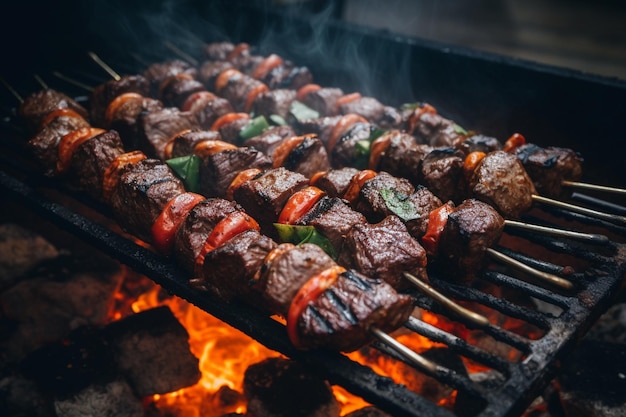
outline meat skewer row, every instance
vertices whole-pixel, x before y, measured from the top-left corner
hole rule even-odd
[[[324,116],[334,116],[338,114],[356,113],[385,128],[401,128],[420,137],[426,134],[426,142],[433,146],[453,146],[465,136],[466,132],[455,123],[440,116],[434,111],[406,111],[397,111],[392,118],[392,122],[386,121],[382,118],[382,114],[390,115],[389,106],[385,106],[370,97],[362,97],[357,93],[345,94],[338,88],[323,88],[315,84],[307,84],[302,86],[295,95],[284,90],[263,92],[258,97],[259,105],[253,107],[258,112],[277,111],[284,116],[290,102],[298,99],[318,111]],[[583,188],[625,194],[626,190],[618,188],[601,186],[578,182],[582,171],[562,170],[558,169],[562,158],[571,158],[570,154],[576,154],[568,149],[551,147],[542,149],[534,145],[517,154],[529,169],[529,173],[541,194],[545,196],[559,196],[562,186]],[[247,69],[249,75],[258,74],[257,67],[264,67],[260,74],[266,74],[269,68],[280,68],[283,64],[282,59],[274,54],[264,57],[251,55],[249,46],[231,44],[227,42],[220,42],[206,46],[205,51],[210,61],[203,65],[208,68],[231,68],[237,63]],[[201,69],[198,74],[210,89],[214,79],[203,74]],[[228,59],[225,66],[220,66],[219,59]],[[546,199],[540,199],[546,204]],[[257,75],[258,79],[264,80]]]
[[[104,199],[110,203],[118,220],[129,232],[158,246],[171,245],[177,250],[190,250],[180,242],[193,242],[204,250],[204,262],[197,263],[197,277],[201,285],[207,284],[211,275],[224,281],[227,276],[229,288],[216,292],[226,300],[235,295],[267,311],[284,315],[287,319],[287,329],[291,340],[299,348],[331,347],[340,350],[353,350],[388,331],[394,330],[407,320],[413,309],[410,298],[394,291],[388,284],[340,267],[315,245],[280,245],[259,233],[255,221],[235,203],[220,199],[208,199],[185,191],[182,183],[163,162],[148,158],[137,151],[125,153],[118,132],[89,127],[84,127],[66,134],[64,129],[59,130],[60,141],[49,146],[59,149],[59,169],[69,177],[78,173],[84,190],[100,190]],[[432,372],[437,366],[399,344],[391,345],[412,362]],[[62,113],[73,100],[58,104],[66,98],[63,94],[47,91],[37,94],[50,99],[46,104],[57,101],[58,118],[69,117]],[[30,120],[41,119],[41,115],[28,111],[25,105],[19,113]],[[229,275],[215,275],[216,268],[228,268]],[[52,129],[52,119],[42,129]],[[350,300],[369,300],[358,305]]]

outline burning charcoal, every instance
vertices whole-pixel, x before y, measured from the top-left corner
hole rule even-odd
[[[168,307],[159,307],[130,316],[111,324],[105,329],[106,337],[110,342],[116,362],[122,373],[126,376],[137,395],[142,397],[151,395],[168,393],[195,384],[201,376],[198,366],[198,360],[189,350],[189,335],[184,327],[178,321]]]
[[[304,417],[315,416],[326,417],[339,416],[339,406],[328,383],[313,375],[297,362],[281,358],[270,358],[248,367],[244,376],[244,394],[248,402],[247,414],[251,416],[278,417]]]
[[[562,373],[559,377],[561,388],[560,393],[561,401],[568,417],[616,417],[626,415],[626,344],[608,343],[591,340],[583,340],[566,362]]]
[[[14,284],[18,278],[41,262],[57,257],[59,254],[58,250],[50,243],[42,237],[35,233],[16,224],[7,223],[0,225],[0,289],[6,288]]]
[[[117,380],[101,385],[92,385],[72,396],[67,398],[55,400],[54,405],[55,410],[58,416],[71,417],[95,416],[138,417],[144,417],[144,411],[142,401],[134,395],[132,389],[125,380]]]
[[[55,342],[69,334],[71,330],[84,325],[102,324],[106,321],[114,300],[114,295],[123,277],[119,264],[107,257],[99,256],[90,256],[85,258],[67,257],[59,257],[52,263],[46,264],[46,269],[38,268],[29,279],[25,279],[0,294],[0,303],[3,307],[4,319],[13,323],[12,331],[0,340],[0,349],[3,353],[2,361],[14,361],[22,359],[29,353],[47,343]]]
[[[11,372],[0,377],[0,415],[18,417],[52,417],[55,415],[51,403],[44,395],[35,382],[16,372]]]
[[[345,417],[391,417],[390,415],[384,412],[373,406],[368,406],[355,411],[346,415]]]

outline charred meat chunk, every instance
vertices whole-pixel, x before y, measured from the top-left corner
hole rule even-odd
[[[351,182],[352,178],[360,171],[358,169],[351,167],[344,167],[342,168],[330,170],[318,176],[314,180],[314,185],[326,192],[328,196],[342,198]]]
[[[381,139],[388,139],[389,143],[386,149],[381,154],[378,166],[369,168],[379,171],[386,171],[392,173],[397,176],[408,179],[412,184],[419,184],[420,179],[419,172],[422,160],[432,149],[430,146],[417,143],[414,137],[405,132],[397,130],[392,130],[384,134],[384,138],[381,135]]]
[[[185,191],[183,183],[170,169],[163,161],[152,159],[145,159],[135,164],[131,164],[122,168],[120,178],[112,193],[111,202],[115,217],[124,230],[148,242],[152,240],[151,229],[154,222],[161,213],[166,204],[173,198]]]
[[[440,207],[443,203],[440,199],[427,188],[421,185],[418,185],[413,193],[406,198],[406,204],[410,205],[411,214],[410,218],[405,219],[405,224],[411,235],[421,241],[421,239],[426,233],[428,226],[429,216],[432,211]]]
[[[114,112],[110,113],[111,118],[106,120],[106,125],[108,129],[113,129],[118,131],[126,148],[129,149],[136,149],[138,146],[139,126],[138,121],[141,114],[155,112],[163,109],[163,103],[159,100],[152,98],[138,95],[137,99],[125,100],[118,106]]]
[[[248,139],[244,142],[244,146],[253,147],[268,155],[272,155],[277,146],[287,139],[296,136],[296,133],[292,127],[287,125],[282,125],[269,128],[262,132],[261,134]]]
[[[402,272],[408,272],[417,276],[424,276],[427,262],[426,252],[419,242],[410,235],[402,221],[396,216],[392,215],[375,224],[357,224],[350,231],[346,237],[343,249],[338,260],[340,264],[357,270],[369,277],[382,279],[395,288],[406,288],[409,284],[403,277]]]
[[[202,107],[193,111],[201,128],[208,130],[212,127],[215,121],[221,116],[235,111],[229,101],[220,97],[216,97],[207,101]]]
[[[332,116],[340,114],[338,111],[336,104],[337,100],[345,94],[341,88],[324,87],[312,92],[308,93],[303,100],[303,103],[312,109],[317,111],[322,116]]]
[[[224,71],[231,68],[235,68],[233,64],[227,61],[223,60],[217,61],[205,61],[200,67],[198,71],[197,78],[203,83],[207,90],[215,92],[215,82],[218,76]]]
[[[150,95],[156,98],[159,94],[159,90],[163,81],[169,77],[184,73],[195,77],[197,69],[187,62],[180,59],[172,59],[162,62],[157,62],[152,64],[145,69],[142,74],[150,83]]]
[[[117,97],[124,93],[136,93],[143,96],[151,96],[150,83],[147,78],[141,75],[127,75],[117,79],[110,80],[95,87],[89,98],[89,105],[91,122],[94,127],[102,127],[106,126],[106,121],[105,116],[108,105]]]
[[[177,134],[185,130],[199,130],[200,127],[194,114],[189,112],[185,112],[173,107],[167,107],[162,109],[148,113],[142,113],[139,118],[138,133],[139,134],[138,141],[140,147],[148,156],[163,159],[165,158],[165,148],[168,142]]]
[[[421,113],[418,117],[413,118],[414,123],[411,130],[407,132],[414,135],[419,143],[427,144],[434,147],[456,147],[466,138],[454,121],[447,119],[436,113],[426,111]]]
[[[349,129],[347,133],[340,137],[331,152],[331,160],[334,167],[338,168],[346,166],[356,166],[359,168],[363,168],[367,167],[367,160],[363,159],[367,154],[359,154],[359,148],[358,143],[362,141],[369,144],[371,135],[376,126],[368,123],[357,122]]]
[[[390,206],[390,197],[397,198],[405,198],[413,193],[415,190],[414,186],[406,179],[393,176],[386,172],[382,172],[364,183],[360,190],[356,199],[352,204],[355,209],[365,215],[370,222],[375,223],[381,221],[390,214],[394,214]]]
[[[459,280],[465,282],[471,281],[479,270],[485,266],[486,250],[494,245],[500,239],[504,226],[504,220],[493,207],[475,199],[468,199],[454,208],[453,212],[449,214],[446,225],[440,236],[436,265],[447,279]]]
[[[478,164],[468,181],[468,191],[470,196],[483,201],[495,207],[502,216],[511,219],[516,219],[531,208],[533,201],[532,196],[537,194],[534,184],[521,163],[516,156],[503,151],[496,151],[486,155]]]
[[[460,201],[464,198],[465,194],[463,190],[464,176],[463,165],[464,167],[464,155],[459,151],[452,148],[437,148],[425,155],[420,166],[421,183],[427,187],[443,201],[451,200],[456,202]]]
[[[372,340],[370,328],[375,327],[385,332],[391,332],[407,321],[413,310],[412,300],[409,296],[397,293],[393,287],[384,281],[367,277],[352,270],[348,270],[339,276],[335,283],[305,309],[297,324],[301,344],[309,348],[324,347],[346,352],[352,351],[361,347]]]
[[[300,173],[309,179],[316,173],[330,169],[330,161],[326,149],[321,141],[316,137],[312,135],[306,135],[300,143],[293,148],[282,162],[282,166],[289,170]]]
[[[312,133],[316,134],[323,143],[327,147],[332,131],[342,116],[337,116],[316,118],[312,119],[300,120],[295,123],[296,131],[300,134],[307,134]]]
[[[252,109],[255,115],[262,115],[268,118],[273,115],[277,115],[280,116],[286,120],[289,116],[291,104],[296,98],[296,90],[283,88],[281,89],[269,90],[258,95],[254,102]]]
[[[185,73],[180,73],[178,74],[169,76],[162,81],[159,88],[158,97],[166,106],[182,108],[187,98],[194,93],[202,91],[207,91],[203,83],[197,80],[190,75]]]
[[[45,118],[51,113],[56,110],[65,109],[73,110],[87,120],[89,114],[85,107],[67,95],[52,89],[42,89],[26,97],[17,110],[18,115],[24,123],[27,130],[32,133],[37,132]]]
[[[458,147],[463,153],[465,156],[473,152],[478,152],[489,153],[497,150],[501,150],[502,146],[499,140],[493,137],[487,136],[480,134],[476,134],[469,137],[460,143]]]
[[[204,141],[210,140],[213,141],[222,139],[219,133],[215,131],[199,130],[188,130],[178,133],[168,144],[165,151],[166,159],[191,155],[194,153],[194,149],[196,145]]]

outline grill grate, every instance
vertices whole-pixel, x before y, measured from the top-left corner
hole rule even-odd
[[[511,417],[520,415],[555,374],[559,360],[566,356],[586,330],[608,307],[620,288],[626,268],[626,245],[614,242],[601,246],[517,232],[507,232],[514,237],[541,247],[545,255],[562,254],[586,261],[586,268],[567,276],[576,286],[571,292],[557,291],[525,280],[495,266],[481,273],[481,281],[492,287],[503,288],[548,304],[558,310],[546,312],[529,308],[477,288],[470,288],[432,277],[434,287],[454,299],[485,307],[534,326],[543,332],[542,337],[534,338],[493,325],[480,329],[472,329],[468,323],[467,330],[479,333],[519,351],[524,358],[519,361],[510,361],[444,330],[412,317],[406,324],[407,329],[446,346],[455,353],[493,369],[493,378],[481,383],[441,366],[429,376],[460,391],[457,400],[478,408],[458,414],[480,417]],[[419,416],[452,417],[457,415],[368,368],[334,352],[301,352],[292,347],[281,324],[249,307],[239,303],[226,304],[208,294],[194,289],[187,284],[187,275],[175,265],[114,230],[99,223],[83,212],[107,213],[107,209],[67,189],[58,195],[47,191],[60,189],[61,185],[36,175],[27,156],[20,154],[22,134],[15,126],[9,111],[15,104],[8,98],[3,100],[4,130],[2,137],[3,169],[0,173],[0,184],[8,197],[33,210],[54,224],[67,230],[137,271],[151,278],[169,292],[183,298],[255,339],[269,348],[298,360],[325,375],[331,383],[340,385],[395,416]],[[585,227],[600,229],[614,234],[618,242],[626,233],[626,228],[571,212],[551,208],[542,213]],[[559,274],[564,266],[526,255],[503,245],[498,250],[539,270]],[[446,311],[429,297],[415,292],[415,306],[446,317]],[[17,80],[20,91],[28,91],[29,82],[23,77]],[[84,65],[71,65],[64,63],[76,72],[91,73]],[[376,348],[393,357],[398,355],[378,342]],[[248,26],[252,39],[260,37],[253,26]],[[82,209],[69,208],[68,200]]]

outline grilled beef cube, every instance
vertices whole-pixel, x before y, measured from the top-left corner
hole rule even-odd
[[[63,136],[75,130],[82,128],[89,127],[89,123],[84,119],[75,117],[62,115],[53,120],[27,142],[28,149],[33,153],[36,158],[38,163],[42,168],[45,175],[50,176],[56,175],[57,171],[58,151],[57,146]]]
[[[342,116],[333,116],[331,117],[324,117],[297,121],[295,125],[296,129],[299,134],[307,134],[312,133],[317,134],[318,138],[327,146],[332,131]]]
[[[253,121],[249,118],[244,119],[238,119],[226,124],[219,128],[219,132],[221,136],[223,141],[227,142],[232,144],[239,145],[241,141],[240,132]]]
[[[375,122],[383,129],[404,129],[404,121],[401,112],[395,108],[391,106],[384,106],[382,117]]]
[[[101,84],[94,88],[89,98],[89,105],[91,122],[94,127],[103,127],[106,125],[105,116],[108,105],[117,97],[124,93],[132,92],[137,93],[143,96],[151,96],[150,83],[147,78],[141,75],[129,75],[121,77],[119,80],[113,79]]]
[[[237,203],[219,198],[209,198],[200,202],[194,206],[176,232],[174,244],[176,259],[183,268],[190,273],[194,271],[194,263],[210,233],[217,224],[220,221],[228,215],[234,212],[243,210]]]
[[[344,115],[352,113],[360,115],[373,123],[377,123],[382,119],[385,114],[385,106],[373,97],[364,96],[343,104],[339,106],[339,112]]]
[[[409,218],[405,219],[405,224],[411,235],[420,241],[427,231],[430,213],[434,210],[440,207],[443,203],[440,199],[427,188],[421,185],[418,185],[413,193],[408,196],[406,200],[407,204],[411,204],[410,209],[414,215]]]
[[[294,247],[290,250],[278,254],[270,264],[263,272],[260,279],[256,285],[270,310],[280,314],[287,315],[291,302],[298,291],[310,278],[336,263],[317,245],[306,243]]]
[[[459,151],[452,148],[437,148],[428,153],[422,160],[420,168],[421,183],[427,187],[443,201],[451,200],[457,202],[461,201],[465,195],[463,188],[464,180],[464,155]]]
[[[472,152],[478,152],[489,153],[498,150],[502,150],[502,145],[498,139],[480,134],[476,134],[469,137],[460,143],[458,147],[463,153],[464,155],[468,155]]]
[[[185,112],[173,107],[166,107],[166,108],[148,113],[142,113],[139,118],[138,133],[138,142],[142,150],[150,157],[155,157],[159,159],[164,159],[165,155],[164,151],[166,146],[170,139],[183,130],[199,130],[200,127],[194,114],[189,112]]]
[[[313,109],[318,111],[321,116],[332,116],[340,114],[338,111],[336,104],[337,100],[345,94],[341,88],[323,87],[316,91],[311,92],[305,96],[302,103]]]
[[[169,158],[174,158],[184,156],[193,155],[195,146],[199,143],[208,140],[221,140],[221,136],[217,131],[201,130],[188,130],[176,135],[170,144],[171,146]]]
[[[261,81],[257,80],[250,76],[244,74],[237,77],[231,77],[226,84],[218,91],[216,93],[229,101],[237,112],[247,112],[246,103],[249,93],[256,88],[258,88],[264,84]]]
[[[86,141],[79,145],[72,154],[71,163],[72,175],[78,182],[79,188],[85,191],[95,198],[102,199],[102,189],[104,173],[114,159],[125,152],[121,139],[117,131],[113,130],[109,130]]]
[[[287,125],[282,125],[269,128],[262,132],[261,134],[248,139],[244,142],[244,146],[253,147],[266,154],[267,155],[272,155],[276,147],[281,144],[284,140],[297,135],[293,128]]]
[[[348,270],[339,276],[338,280],[305,309],[297,324],[301,344],[308,348],[322,347],[347,352],[355,350],[370,342],[372,338],[369,330],[372,326],[384,332],[390,333],[398,328],[407,321],[413,310],[412,299],[407,295],[400,294],[384,281],[367,277],[352,270]]]
[[[330,169],[330,163],[328,155],[324,146],[318,138],[307,134],[302,141],[290,151],[288,155],[282,162],[282,166],[289,170],[300,173],[308,178],[312,177],[315,173]]]
[[[419,170],[423,157],[433,149],[430,146],[417,143],[414,137],[405,132],[397,130],[392,130],[384,134],[389,138],[389,145],[385,151],[381,154],[378,167],[369,167],[378,171],[386,171],[392,173],[397,176],[408,179],[412,184],[418,184],[420,180]]]
[[[478,164],[468,181],[468,195],[488,203],[496,208],[503,217],[511,219],[516,219],[531,208],[533,201],[532,196],[537,194],[533,182],[516,156],[503,151],[496,151],[486,155]]]
[[[191,94],[202,91],[206,91],[204,84],[190,75],[183,73],[181,74],[173,75],[166,78],[162,81],[159,88],[158,97],[166,106],[182,108],[185,101]]]
[[[201,128],[207,130],[211,129],[214,122],[221,116],[235,111],[229,101],[221,97],[217,97],[209,101],[208,100],[202,108],[194,112]]]
[[[479,270],[485,266],[486,258],[486,249],[492,247],[499,239],[502,234],[504,226],[504,220],[493,207],[475,199],[468,199],[456,207],[449,216],[445,227],[440,236],[436,261],[436,265],[446,277],[465,282],[471,281]]]
[[[368,220],[373,223],[379,222],[389,215],[393,213],[388,202],[388,198],[385,198],[385,193],[393,193],[394,196],[400,196],[400,198],[405,198],[413,193],[415,190],[414,186],[406,179],[393,176],[388,173],[383,171],[371,179],[365,182],[361,188],[356,199],[352,204],[355,209],[365,215]]]
[[[277,233],[272,224],[278,219],[281,212],[288,199],[296,192],[302,189],[308,185],[308,179],[301,174],[289,171],[282,167],[270,169],[253,179],[245,182],[235,189],[234,194],[234,199],[242,205],[247,213],[255,219],[261,227],[262,233],[267,235],[273,238],[277,238]]]
[[[138,149],[138,135],[139,137],[138,121],[141,114],[154,112],[163,109],[163,103],[159,100],[153,98],[142,96],[142,98],[137,100],[125,100],[116,110],[107,126],[108,129],[113,129],[118,131],[126,149]]]
[[[208,59],[214,61],[225,61],[228,57],[230,53],[234,50],[236,45],[234,43],[226,41],[220,42],[214,42],[210,43],[204,47],[203,52],[204,56]]]
[[[233,150],[226,150],[202,157],[202,161],[200,167],[200,178],[199,191],[202,195],[214,197],[225,197],[228,189],[234,178],[242,171],[251,168],[267,169],[271,167],[271,159],[264,154],[253,148],[241,147]]]
[[[280,116],[286,120],[288,119],[292,102],[296,99],[296,91],[292,89],[287,89],[285,88],[266,91],[258,95],[254,102],[252,109],[255,115],[262,115],[268,118],[272,115],[276,115]]]
[[[202,279],[207,289],[222,299],[228,301],[235,299],[243,300],[252,305],[263,310],[267,309],[257,291],[253,286],[255,275],[261,268],[268,253],[278,246],[276,242],[255,230],[248,230],[237,235],[206,255],[203,268],[203,275]]]
[[[150,83],[150,95],[157,98],[159,95],[159,90],[163,81],[169,77],[185,73],[195,78],[197,71],[197,69],[187,62],[179,59],[166,60],[168,61],[154,63],[147,67],[142,74]]]
[[[408,282],[402,276],[402,272],[408,272],[417,276],[425,276],[425,270],[427,263],[426,252],[417,240],[411,236],[403,222],[396,215],[392,215],[375,224],[359,224],[354,226],[347,235],[341,252],[338,259],[340,264],[357,270],[369,277],[382,279],[395,288],[408,288]]]
[[[423,112],[416,120],[412,130],[407,132],[414,135],[419,143],[427,144],[434,147],[457,147],[465,138],[454,121],[445,118],[438,114],[430,112]]]
[[[37,132],[45,118],[53,111],[61,109],[69,109],[74,111],[86,119],[89,117],[88,111],[80,104],[70,97],[65,94],[52,89],[44,89],[36,92],[25,98],[19,106],[17,110],[18,115],[24,123],[27,130],[32,133]]]
[[[115,217],[123,229],[143,240],[150,242],[152,225],[167,203],[173,198],[185,191],[183,183],[170,169],[163,161],[152,159],[145,159],[135,164],[131,164],[122,168],[120,179],[112,193],[111,202]]]
[[[330,170],[315,179],[314,185],[323,190],[331,197],[337,197],[342,198],[344,195],[352,179],[359,171],[358,169],[351,167],[344,167],[342,168]]]
[[[345,201],[339,198],[324,196],[314,205],[312,209],[296,222],[297,225],[307,225],[314,226],[316,230],[328,239],[337,253],[341,252],[345,239],[349,232],[354,226],[365,224],[368,220],[359,212],[354,210],[347,205]]]
[[[354,125],[338,140],[331,153],[331,157],[332,165],[337,168],[348,166],[355,166],[358,168],[366,168],[368,160],[364,158],[366,154],[360,155],[357,144],[361,141],[370,142],[370,137],[375,126],[369,123],[363,123],[359,122]]]
[[[218,61],[205,61],[201,66],[198,71],[197,79],[203,83],[207,90],[214,92],[215,90],[215,82],[218,76],[224,71],[231,68],[234,68],[233,64],[229,62],[224,60]]]
[[[533,181],[537,190],[541,195],[559,198],[565,196],[562,189],[562,183],[564,180],[575,181],[579,181],[582,176],[582,168],[583,158],[577,153],[570,149],[558,147],[550,147],[544,148],[531,144],[525,144],[515,150],[515,154],[522,163],[528,174]]]
[[[272,80],[276,79],[281,81],[274,87],[269,88],[285,88],[297,90],[303,86],[313,82],[313,75],[308,67],[301,66],[299,67],[290,67],[286,74],[281,72],[279,77],[274,74],[275,73],[283,70],[279,68],[276,68],[270,71],[268,76],[273,78],[266,83],[274,85],[275,81]]]

